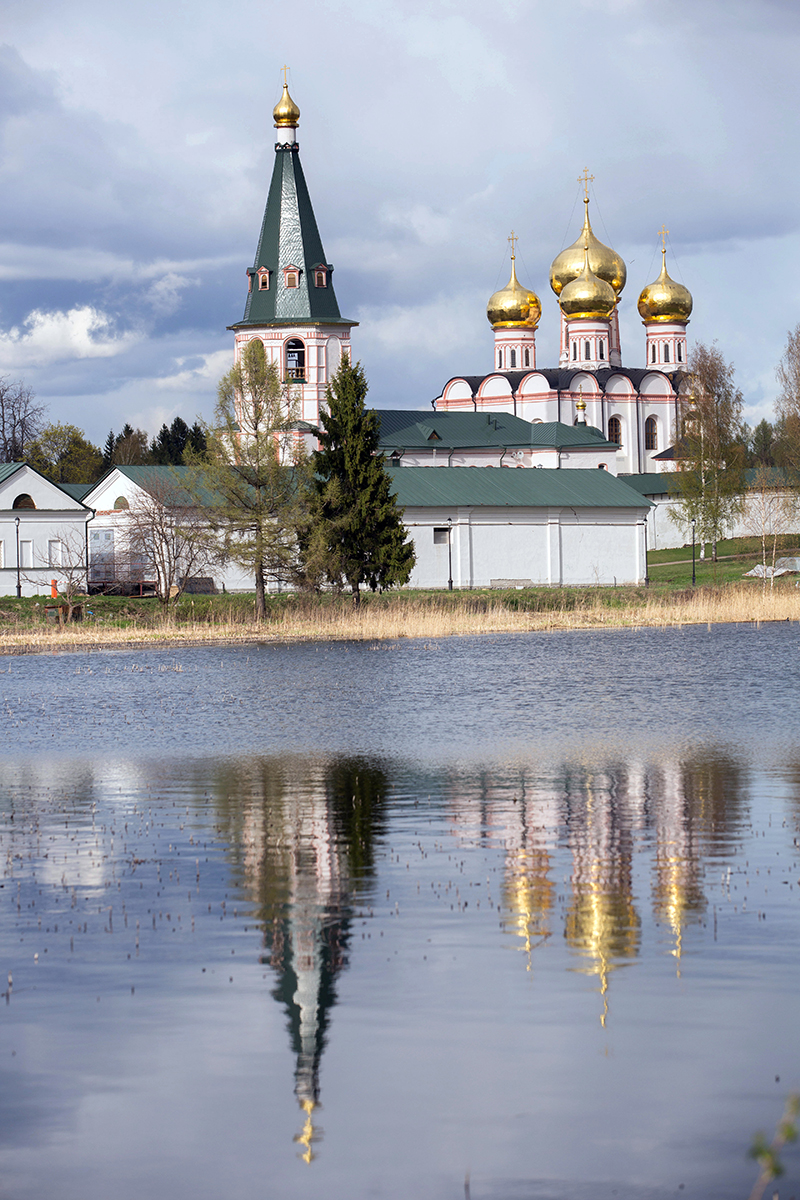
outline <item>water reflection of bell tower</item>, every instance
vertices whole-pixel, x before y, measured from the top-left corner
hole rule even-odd
[[[350,332],[356,322],[341,317],[333,285],[333,266],[326,259],[299,156],[297,133],[301,113],[289,94],[285,78],[282,96],[273,113],[276,131],[275,162],[253,266],[247,269],[248,289],[243,318],[229,328],[235,332],[235,359],[237,363],[247,342],[256,336],[263,341],[268,361],[276,366],[281,380],[299,402],[301,420],[316,426],[330,380],[344,355],[350,356]]]
[[[264,932],[263,962],[275,972],[273,995],[285,1008],[295,1062],[295,1096],[304,1115],[302,1128],[296,1138],[303,1160],[310,1163],[314,1157],[313,1145],[322,1137],[314,1117],[320,1101],[320,1068],[339,974],[346,967],[353,908],[360,884],[371,874],[373,832],[386,789],[383,773],[343,762],[326,767],[316,764],[261,760],[249,768],[237,770],[224,780],[224,793],[232,827],[228,837],[239,848],[243,887],[258,908]]]

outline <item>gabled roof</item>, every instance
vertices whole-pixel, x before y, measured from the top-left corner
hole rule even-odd
[[[341,317],[332,282],[333,268],[326,260],[296,145],[277,146],[273,173],[253,267],[249,273],[251,283],[242,320],[229,328],[234,329],[257,325],[295,325],[299,323],[356,324]],[[289,265],[299,266],[301,270],[298,288],[286,288],[283,270]],[[327,287],[316,288],[313,276],[314,267],[321,264],[327,267]],[[261,290],[254,272],[264,266],[270,271],[269,288]]]
[[[399,467],[391,469],[391,488],[402,507],[509,507],[622,508],[643,510],[650,507],[650,502],[607,471],[595,469],[535,469],[447,467]]]
[[[47,485],[63,493],[86,508],[83,504],[83,497],[92,489],[90,484],[78,484],[58,483],[50,479],[30,464],[25,462],[0,463],[0,484],[11,478],[15,473],[23,469],[27,469],[44,481]]]
[[[558,422],[532,423],[510,414],[485,412],[471,413],[440,411],[431,413],[408,410],[376,410],[380,425],[380,446],[388,454],[394,449],[408,450],[434,447],[445,450],[473,448],[540,448],[565,449],[570,448],[617,449],[616,444],[606,441],[601,432],[593,426],[583,425],[573,426]]]
[[[577,375],[590,375],[596,379],[601,392],[605,391],[610,378],[622,376],[630,381],[635,391],[639,391],[642,381],[647,375],[662,374],[670,381],[672,387],[676,392],[684,373],[680,371],[666,372],[662,368],[654,366],[650,368],[611,367],[595,370],[577,367],[555,368],[532,368],[516,371],[505,371],[495,370],[482,375],[458,375],[448,380],[446,385],[463,379],[469,386],[474,397],[484,382],[493,377],[501,377],[507,380],[513,392],[517,392],[522,381],[528,376],[537,375],[544,377],[553,391],[570,391],[573,378]]]

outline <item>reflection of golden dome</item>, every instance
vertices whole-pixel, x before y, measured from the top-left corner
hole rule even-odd
[[[537,295],[520,285],[515,275],[515,257],[512,253],[511,266],[511,277],[506,287],[494,293],[489,300],[487,307],[487,318],[494,328],[522,326],[532,329],[536,328],[541,316],[541,306]]]
[[[670,278],[666,269],[666,250],[663,246],[661,271],[657,280],[644,288],[638,300],[638,310],[646,324],[658,322],[687,322],[692,311],[693,303],[691,294],[686,287]]]
[[[627,273],[624,261],[616,252],[599,241],[593,233],[589,219],[588,197],[584,200],[585,206],[585,216],[583,228],[579,237],[573,244],[559,253],[553,261],[550,270],[550,286],[559,297],[564,287],[571,281],[581,274],[584,264],[584,249],[588,242],[590,271],[610,285],[618,297],[626,284]]]
[[[569,318],[581,318],[605,320],[611,316],[617,303],[617,295],[612,285],[594,273],[591,269],[589,261],[589,250],[587,245],[584,249],[584,263],[582,271],[562,288],[559,298],[559,303],[563,314]]]
[[[282,97],[273,110],[273,115],[276,128],[298,127],[301,112],[289,95],[287,84],[284,81]]]

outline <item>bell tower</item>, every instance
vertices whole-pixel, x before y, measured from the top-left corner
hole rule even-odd
[[[297,138],[300,110],[290,96],[284,67],[283,92],[273,112],[276,135],[274,167],[253,266],[247,269],[248,288],[243,318],[229,328],[235,333],[235,361],[239,361],[244,346],[255,336],[263,341],[268,362],[276,363],[280,377],[300,400],[301,420],[317,426],[328,383],[345,353],[350,357],[350,331],[357,322],[341,317],[333,286],[333,266],[326,259],[300,160]]]

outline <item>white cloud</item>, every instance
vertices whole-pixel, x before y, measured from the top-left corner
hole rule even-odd
[[[180,369],[173,374],[153,380],[153,387],[166,391],[195,392],[199,389],[206,390],[210,384],[214,384],[231,368],[233,361],[233,351],[227,349],[200,356],[201,361],[196,366],[184,366],[184,360],[180,359],[176,360],[176,364]]]
[[[17,326],[0,333],[0,356],[5,366],[22,369],[73,359],[106,358],[116,356],[131,347],[140,337],[133,331],[119,334],[113,332],[113,324],[105,314],[90,306],[80,306],[65,312],[47,312],[37,309],[30,313],[23,323],[23,329]]]

